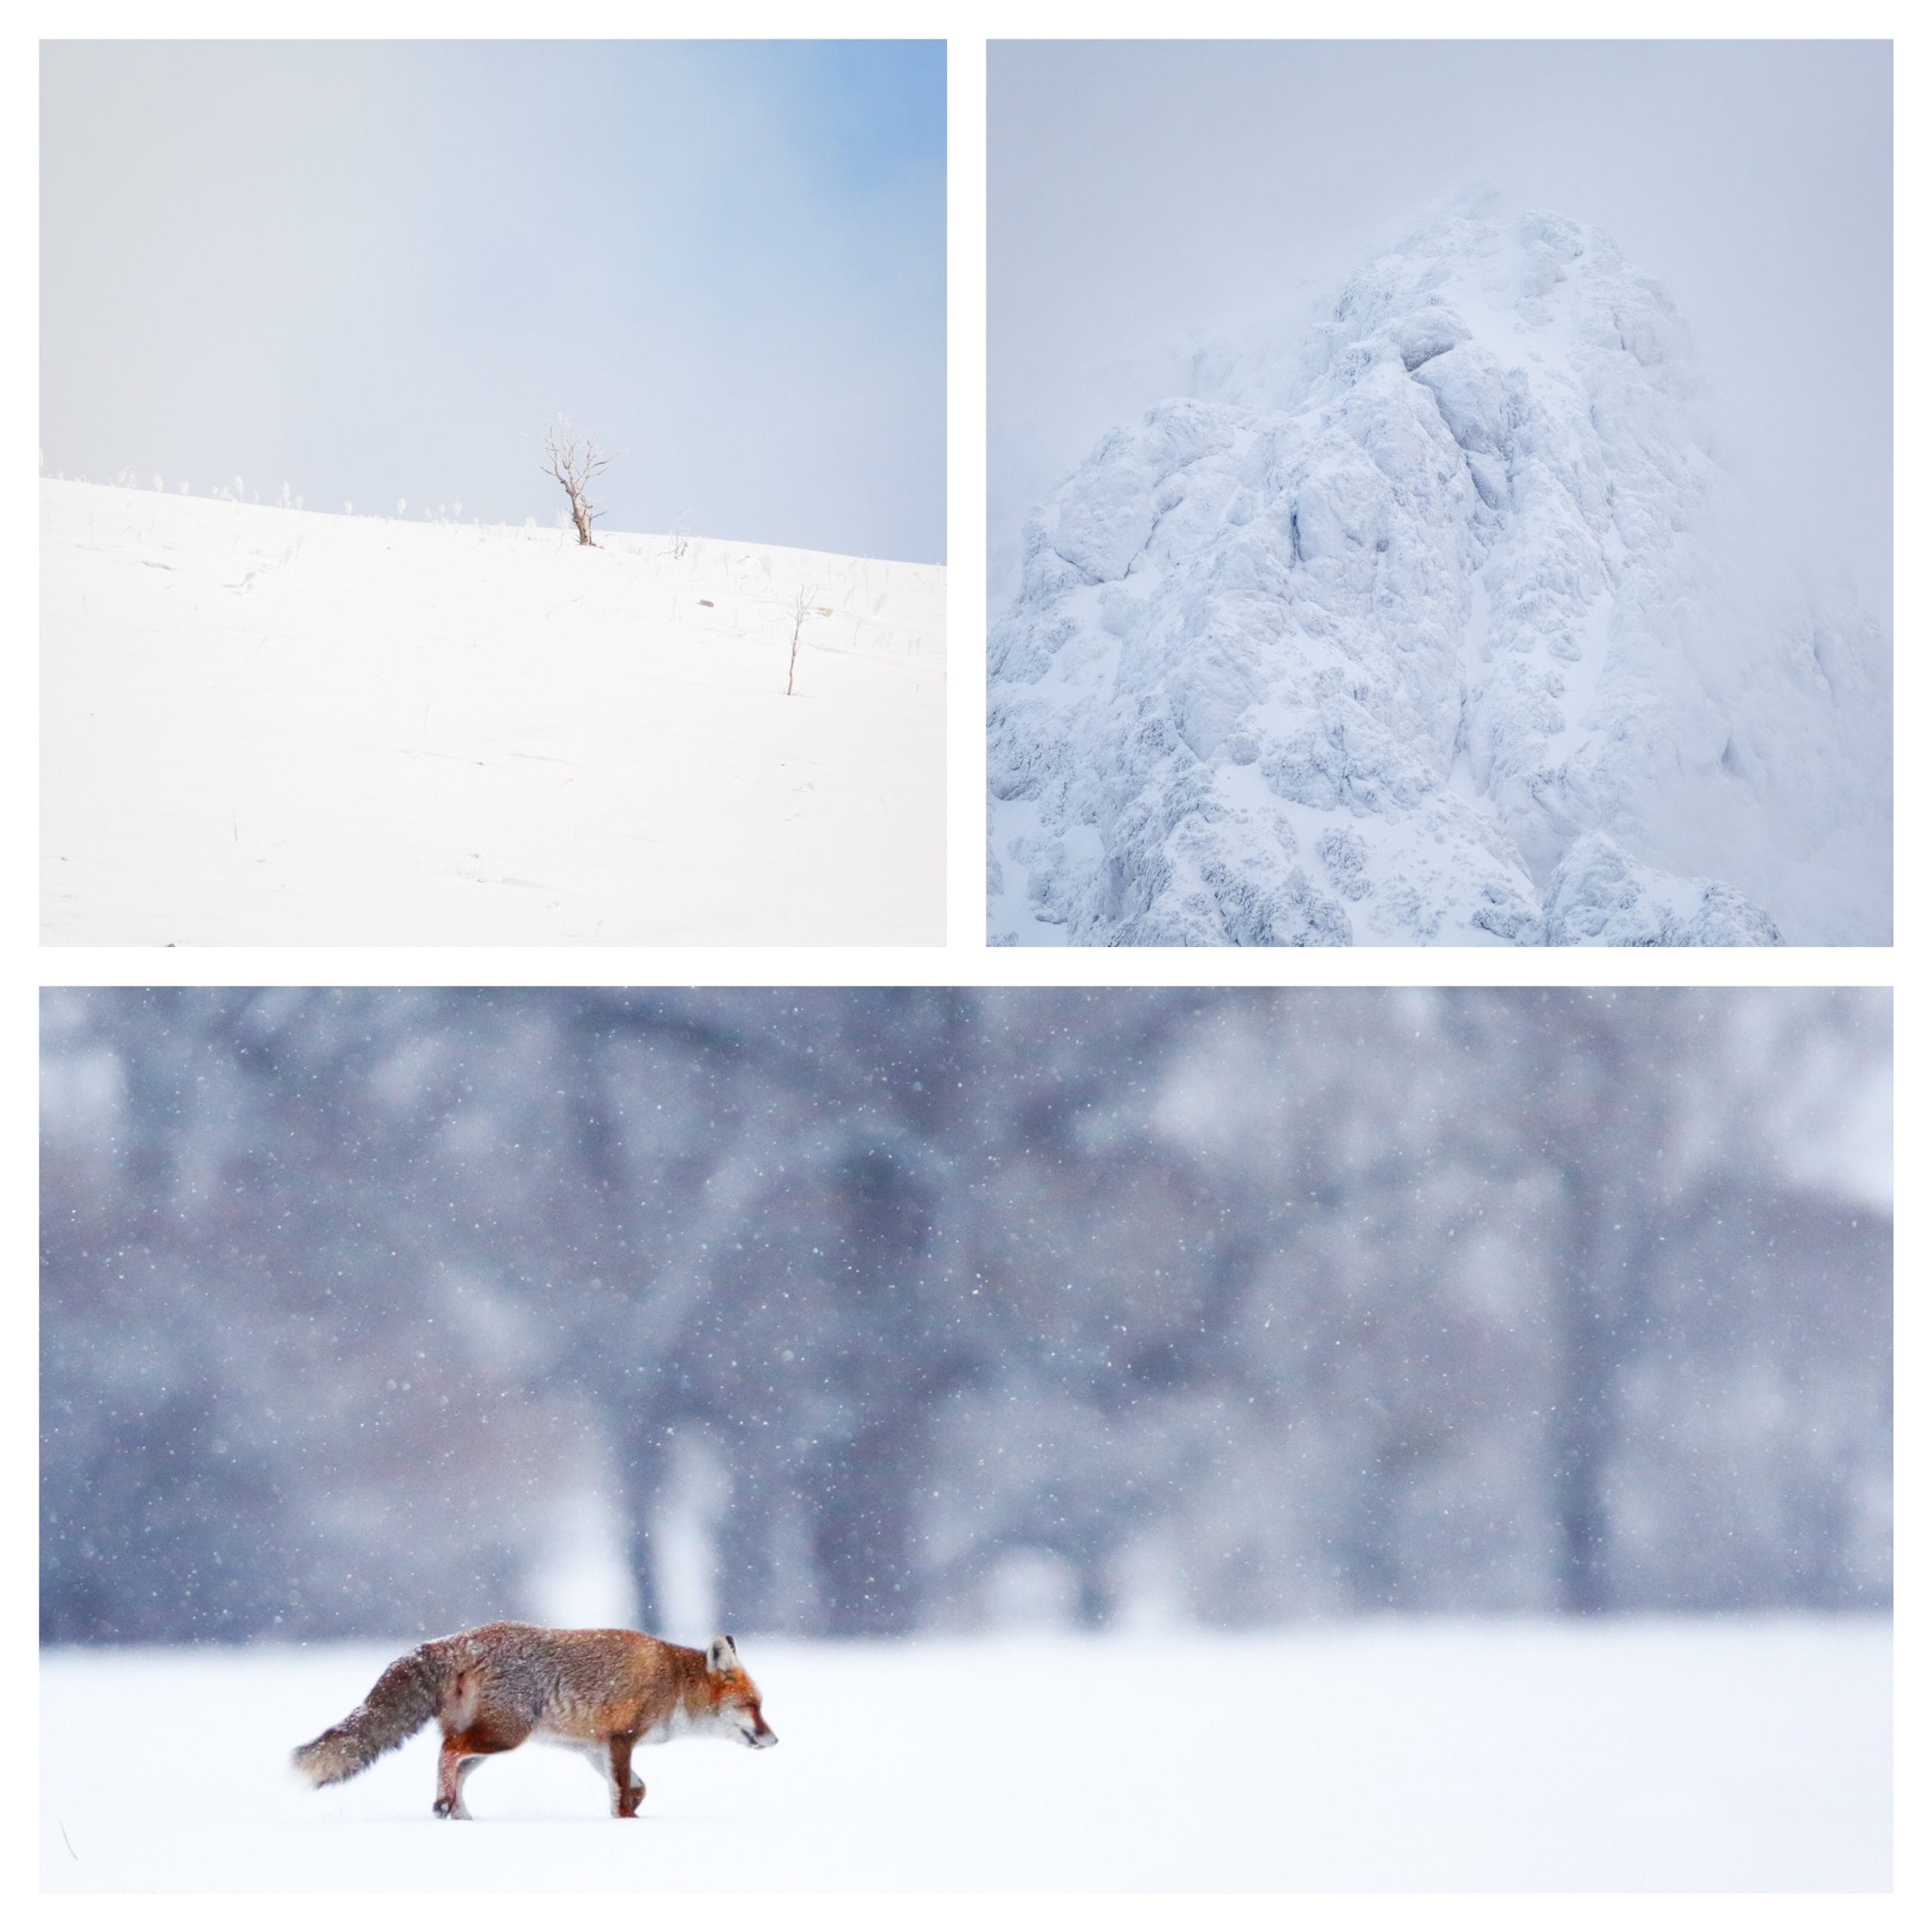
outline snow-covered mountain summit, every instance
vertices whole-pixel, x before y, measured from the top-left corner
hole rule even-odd
[[[1444,214],[1355,274],[1298,343],[1224,345],[1195,358],[1192,390],[1109,435],[1026,525],[1020,589],[991,637],[992,937],[1027,943],[1873,943],[1890,937],[1889,641],[1851,597],[1775,591],[1777,530],[1751,513],[1714,459],[1690,333],[1664,290],[1631,268],[1605,235],[1561,217],[1475,208]]]

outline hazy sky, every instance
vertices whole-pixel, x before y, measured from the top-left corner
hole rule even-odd
[[[1733,441],[1732,466],[1756,476],[1795,542],[1849,564],[1869,604],[1890,615],[1891,500],[1891,62],[1884,43],[995,43],[989,55],[989,301],[991,545],[1120,414],[1133,376],[1119,366],[1170,338],[1285,298],[1304,280],[1337,276],[1448,194],[1476,181],[1494,184],[1514,206],[1546,208],[1604,226],[1633,265],[1667,286],[1690,325]]]
[[[944,63],[940,43],[309,43],[50,44],[42,50],[42,446],[45,469],[107,478],[126,465],[206,491],[238,472],[266,501],[285,479],[314,507],[454,503],[487,520],[552,519],[561,495],[534,466],[546,417],[560,412],[598,432],[614,457],[601,497],[611,528],[662,531],[685,512],[693,533],[924,561],[944,555]]]

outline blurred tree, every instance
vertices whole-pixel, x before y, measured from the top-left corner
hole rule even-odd
[[[107,990],[46,995],[43,1054],[43,1627],[57,1639],[407,1632],[516,1609],[568,1494],[615,1485],[643,1622],[664,1616],[663,1525],[696,1444],[722,1472],[714,1534],[721,1604],[735,1624],[878,1634],[986,1615],[1015,1564],[1063,1577],[1066,1614],[1100,1628],[1148,1593],[1218,1623],[1319,1610],[1875,1603],[1889,1595],[1889,1218],[1804,1164],[1881,1075],[1890,1032],[1883,995],[1718,992],[881,990],[786,992]]]

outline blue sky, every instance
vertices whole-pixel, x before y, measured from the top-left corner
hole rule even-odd
[[[598,432],[614,458],[600,498],[609,528],[662,531],[684,514],[693,533],[921,561],[944,556],[944,54],[940,43],[54,43],[42,50],[42,450],[47,472],[186,478],[198,494],[239,473],[266,502],[285,480],[313,507],[462,503],[465,517],[549,522],[561,497],[535,466],[545,419],[559,412]]]

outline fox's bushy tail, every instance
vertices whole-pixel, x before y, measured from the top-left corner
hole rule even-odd
[[[295,1767],[318,1787],[350,1779],[424,1726],[438,1710],[449,1673],[438,1644],[429,1643],[389,1665],[366,1697],[348,1716],[293,1752]]]

